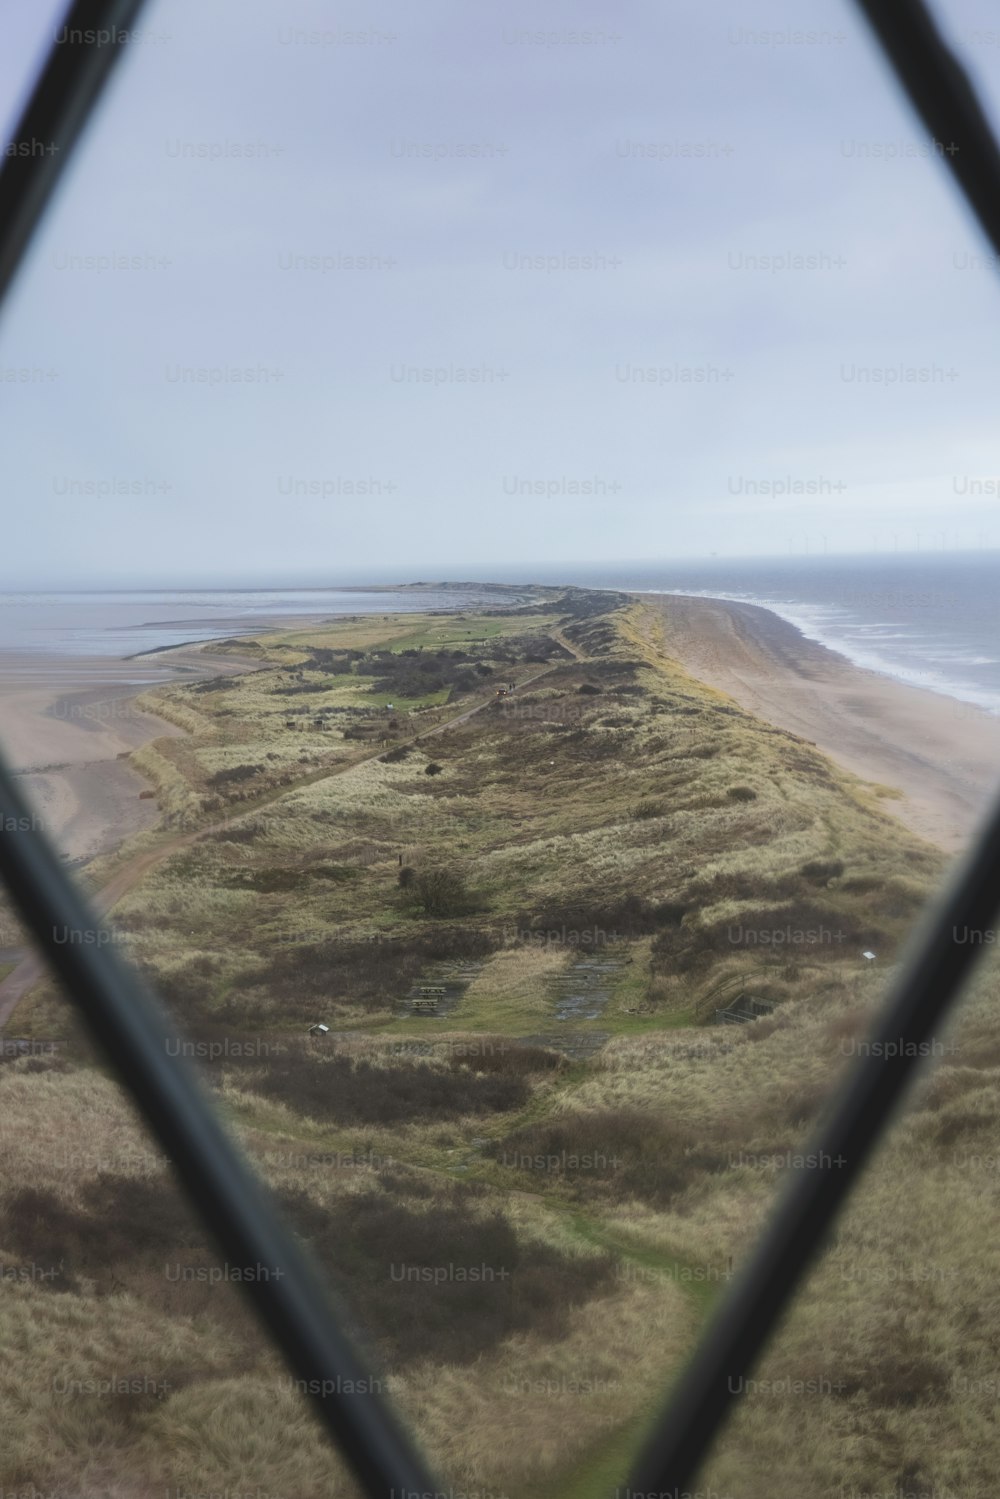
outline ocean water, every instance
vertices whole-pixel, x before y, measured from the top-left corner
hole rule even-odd
[[[858,557],[798,557],[676,563],[601,570],[600,577],[607,586],[725,598],[765,606],[798,627],[805,636],[835,650],[865,670],[954,697],[993,714],[1000,714],[1000,551]]]
[[[1000,715],[1000,552],[979,551],[844,557],[817,556],[591,565],[577,563],[445,569],[436,577],[521,584],[563,584],[720,597],[767,607],[799,628],[804,635],[844,655],[861,669],[945,694],[991,713]],[[105,592],[0,594],[0,672],[42,677],[70,656],[96,671],[102,659],[126,657],[187,641],[208,640],[276,624],[290,617],[469,607],[481,596],[471,590],[410,595],[311,588],[156,590]],[[136,660],[136,681],[154,681],[166,674],[153,655]],[[424,565],[422,576],[436,575]]]
[[[207,641],[270,626],[292,617],[398,613],[420,609],[461,608],[475,601],[474,593],[426,591],[416,596],[377,592],[290,588],[233,590],[138,590],[130,592],[29,592],[0,594],[0,670],[4,675],[45,676],[68,658],[90,666],[90,675],[99,675],[99,660],[127,658],[181,643]],[[136,661],[136,681],[153,681],[164,675],[153,656]]]

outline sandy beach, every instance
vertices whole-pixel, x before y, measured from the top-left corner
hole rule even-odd
[[[153,738],[177,735],[183,731],[136,706],[135,697],[158,683],[253,669],[255,663],[212,653],[211,644],[179,647],[137,660],[93,659],[44,660],[5,652],[0,661],[0,749],[47,833],[69,861],[78,865],[117,846],[123,839],[155,823],[159,814],[155,799],[139,799],[147,784],[123,757]]]
[[[903,796],[883,804],[913,830],[951,853],[959,851],[1000,783],[1000,720],[970,705],[863,670],[829,649],[805,638],[797,628],[766,609],[741,603],[676,595],[641,594],[659,624],[657,645],[702,681],[728,694],[745,709],[814,743],[840,765],[864,779],[896,788]],[[124,757],[151,739],[183,732],[136,706],[134,697],[158,683],[254,669],[254,661],[218,653],[206,642],[176,646],[131,659],[49,659],[0,654],[0,748],[60,851],[75,864],[84,863],[158,820],[156,800],[139,798],[146,785]],[[281,620],[289,629],[306,620]],[[240,633],[240,620],[232,620],[232,634]],[[261,629],[259,618],[243,627]]]
[[[167,639],[184,629],[212,627],[213,637],[151,648],[132,656],[92,656],[0,649],[0,754],[15,773],[41,825],[68,862],[78,866],[118,846],[127,837],[156,824],[159,814],[155,799],[139,797],[148,785],[124,758],[151,739],[183,733],[164,720],[137,708],[135,698],[160,684],[257,669],[257,661],[213,649],[221,639],[309,627],[330,617],[327,608],[292,614],[251,611],[202,617],[185,606],[183,618],[157,622]],[[343,589],[346,594],[426,592],[431,585],[414,585],[412,589],[389,586]],[[114,623],[109,615],[98,623],[106,629]],[[179,607],[173,603],[161,606],[166,611]]]
[[[896,788],[904,795],[883,805],[917,833],[950,853],[960,852],[1000,785],[1000,720],[975,706],[859,668],[842,656],[813,641],[768,609],[746,604],[687,596],[642,594],[662,620],[662,648],[700,680],[728,694],[744,709],[815,744],[839,765],[866,780]]]

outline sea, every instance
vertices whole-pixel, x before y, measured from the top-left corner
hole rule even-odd
[[[970,703],[991,714],[1000,714],[1000,551],[983,551],[840,557],[825,556],[685,562],[667,566],[627,568],[607,579],[616,586],[728,599],[763,606],[797,627],[806,638],[820,643],[868,671]]]
[[[808,638],[829,647],[864,669],[959,699],[992,714],[1000,714],[1000,550],[968,552],[724,559],[494,566],[422,572],[438,581],[558,584],[715,597],[764,606],[797,627]],[[294,587],[111,590],[104,592],[30,592],[0,594],[0,675],[44,676],[59,661],[74,658],[96,671],[102,658],[134,658],[136,682],[158,680],[155,652],[166,647],[280,626],[283,619],[473,607],[482,596],[475,589],[405,594],[378,591],[376,585],[405,581],[397,576],[367,579],[371,590]]]
[[[484,596],[474,590],[424,590],[414,595],[350,588],[279,588],[0,592],[0,678],[34,680],[65,673],[67,662],[78,680],[101,679],[103,663],[125,659],[132,662],[135,684],[156,682],[172,674],[169,667],[157,665],[156,653],[176,645],[196,643],[280,627],[294,619],[313,618],[320,620],[354,614],[389,614],[420,610],[472,608]]]

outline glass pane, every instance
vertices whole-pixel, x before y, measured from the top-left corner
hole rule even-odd
[[[0,557],[2,744],[43,829],[107,915],[109,939],[160,990],[177,1025],[170,1047],[203,1069],[226,1121],[346,1308],[347,1322],[450,1493],[596,1495],[624,1485],[629,1458],[857,1050],[907,933],[990,801],[1000,762],[995,461],[990,443],[998,298],[980,242],[853,10],[694,6],[484,11],[444,3],[333,16],[322,6],[163,3],[149,7],[4,313],[0,429],[10,503]],[[1,1317],[6,1336],[4,1492],[326,1495],[350,1489],[306,1405],[234,1292],[253,1267],[223,1265],[5,903],[0,913]],[[991,964],[924,1090],[895,1132],[765,1369],[758,1389],[710,1469],[717,1493],[987,1492],[989,1347],[997,1326],[979,1246],[990,1167],[958,1169],[956,1152],[992,1160]],[[42,23],[3,64],[13,98]],[[990,22],[972,5],[954,9],[957,38]],[[975,66],[990,91],[996,53],[981,41]]]

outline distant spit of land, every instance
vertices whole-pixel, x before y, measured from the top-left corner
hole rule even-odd
[[[820,1115],[860,1054],[902,946],[993,788],[1000,722],[943,697],[863,672],[762,608],[707,599],[574,588],[412,588],[397,600],[350,598],[336,618],[234,620],[228,637],[127,661],[0,660],[0,737],[63,855],[76,859],[107,937],[160,993],[170,1017],[165,1051],[198,1064],[228,1126],[338,1296],[434,1470],[463,1491],[535,1499],[602,1499],[630,1468],[653,1411],[769,1217],[791,1169],[824,1168],[807,1146]],[[0,1084],[5,1124],[0,1192],[0,1340],[27,1355],[10,1363],[0,1489],[84,1495],[249,1492],[345,1499],[352,1493],[300,1397],[227,1285],[215,1250],[7,904],[0,902]],[[997,1465],[995,1386],[1000,1254],[983,1228],[1000,1158],[999,975],[984,962],[901,1118],[894,1123],[704,1476],[703,1492],[752,1499],[915,1491],[992,1499]],[[144,1398],[105,1399],[102,1382],[140,1372]],[[188,633],[183,612],[130,646]],[[73,618],[65,649],[87,643]],[[56,943],[94,937],[64,927]]]
[[[797,628],[765,608],[722,600],[660,594],[639,596],[663,615],[663,650],[706,684],[720,689],[756,716],[808,739],[855,775],[894,788],[901,795],[888,806],[914,831],[952,853],[963,846],[1000,780],[1000,720],[973,706],[866,671],[802,635]],[[156,803],[138,800],[143,783],[122,757],[152,738],[180,731],[129,703],[139,690],[132,661],[66,659],[60,672],[48,661],[45,675],[34,682],[25,674],[28,658],[0,661],[1,748],[8,762],[25,775],[26,788],[66,857],[79,861],[107,851],[125,837],[156,822]],[[246,670],[256,663],[214,653],[212,641],[156,648],[155,656],[164,681]],[[431,591],[494,597],[505,609],[529,606],[532,599],[554,590],[506,584],[417,582],[403,585],[364,585],[344,592],[401,594]],[[235,635],[248,628],[255,633],[294,626],[293,619],[242,621],[236,616],[228,623]]]

